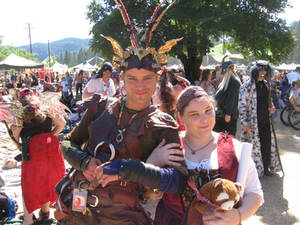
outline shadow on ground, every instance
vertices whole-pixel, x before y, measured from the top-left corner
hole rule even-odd
[[[266,224],[277,225],[293,224],[298,221],[296,217],[288,213],[289,208],[288,204],[288,200],[283,197],[283,188],[284,178],[278,176],[266,177],[266,176],[261,179],[261,183],[264,191],[264,204],[259,210],[256,215],[261,217],[261,221]]]

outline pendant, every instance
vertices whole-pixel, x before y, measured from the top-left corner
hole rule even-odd
[[[119,132],[117,136],[116,135],[116,139],[117,143],[119,143],[123,141],[123,131],[124,133],[125,129],[122,130],[118,129],[118,133]]]

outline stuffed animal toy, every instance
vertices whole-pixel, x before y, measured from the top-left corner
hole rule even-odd
[[[226,179],[218,178],[209,182],[200,188],[199,192],[194,183],[189,181],[189,184],[195,192],[197,197],[193,200],[189,208],[186,225],[196,225],[203,224],[202,219],[202,215],[210,216],[217,210],[221,211],[226,210],[231,210],[234,206],[238,206],[241,202],[240,194],[241,186],[240,184],[232,182]]]

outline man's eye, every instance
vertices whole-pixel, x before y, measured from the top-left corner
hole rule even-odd
[[[207,108],[206,113],[208,113],[208,114],[212,112],[212,109],[208,109]]]

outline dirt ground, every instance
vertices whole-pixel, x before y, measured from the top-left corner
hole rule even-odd
[[[275,127],[280,150],[281,159],[285,174],[284,178],[282,175],[270,177],[263,177],[261,181],[264,193],[264,204],[253,217],[243,223],[245,225],[263,225],[300,225],[300,177],[299,173],[300,169],[300,131],[297,131],[290,127],[286,127],[280,122],[279,118],[275,118]]]
[[[300,225],[300,176],[298,172],[300,169],[300,131],[297,131],[289,127],[285,127],[280,121],[278,117],[275,120],[275,127],[280,148],[280,154],[285,174],[284,178],[281,173],[277,176],[269,177],[263,177],[261,180],[264,192],[264,204],[255,215],[243,223],[243,225]],[[19,163],[16,169],[1,169],[5,160],[12,159],[16,152],[14,147],[6,135],[0,135],[0,174],[7,185],[1,189],[9,192],[10,196],[16,198],[20,207],[18,212],[19,216],[22,212],[22,209],[20,179],[20,168]],[[3,131],[4,127],[0,125],[0,132]]]

